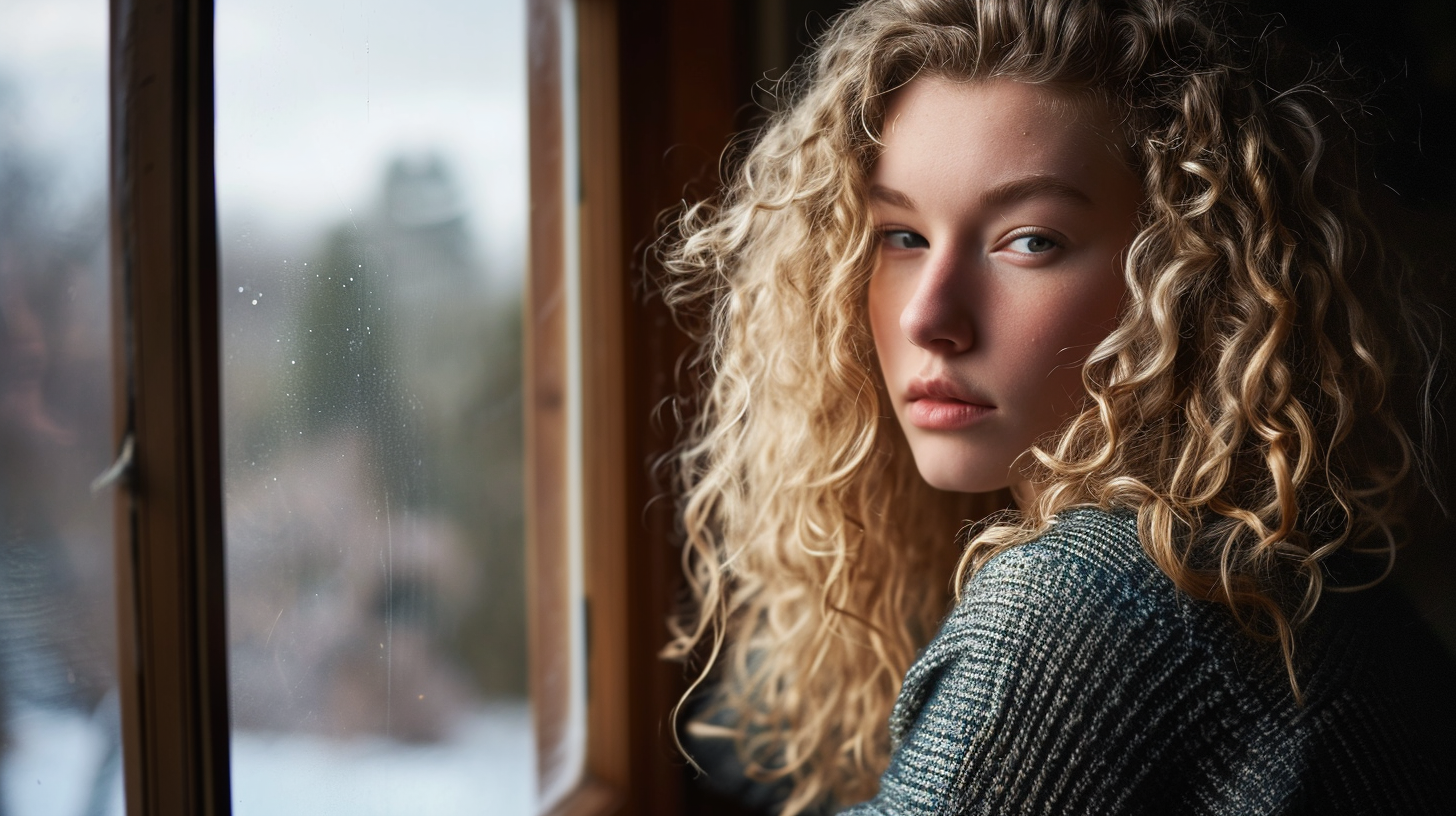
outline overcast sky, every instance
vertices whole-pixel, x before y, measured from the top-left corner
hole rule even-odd
[[[424,0],[406,5],[375,0],[217,0],[217,149],[219,194],[225,229],[230,218],[244,218],[269,232],[297,239],[340,221],[374,202],[388,159],[437,150],[459,171],[473,230],[489,255],[522,257],[526,214],[524,0]],[[0,74],[18,94],[18,126],[27,147],[52,167],[68,195],[96,194],[105,182],[107,0],[0,0]]]
[[[0,101],[0,133],[17,140],[21,149],[43,163],[55,179],[63,204],[73,204],[82,198],[103,196],[106,176],[107,0],[0,0],[0,93],[9,98]]]
[[[299,228],[311,230],[348,216],[348,210],[373,203],[390,157],[439,150],[459,171],[474,231],[494,255],[519,249],[526,225],[525,0],[424,0],[410,4],[357,0],[219,0],[217,7],[218,168],[219,194],[225,208],[246,213],[274,229]]]

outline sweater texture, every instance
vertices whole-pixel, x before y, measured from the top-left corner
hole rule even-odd
[[[1043,536],[993,557],[968,583],[960,602],[908,673],[891,717],[892,760],[875,799],[847,810],[852,816],[974,814],[1454,814],[1456,807],[1448,698],[1456,691],[1444,665],[1421,664],[1420,650],[1440,648],[1413,635],[1414,618],[1392,615],[1382,592],[1326,593],[1314,617],[1296,634],[1296,664],[1305,700],[1296,704],[1279,650],[1240,631],[1226,607],[1183,595],[1143,552],[1133,515],[1081,509],[1061,515]]]

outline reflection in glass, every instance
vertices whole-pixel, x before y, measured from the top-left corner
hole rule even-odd
[[[106,197],[107,3],[103,0],[8,0],[0,6],[0,814],[26,816],[119,814],[123,811],[118,708],[115,687],[115,631],[110,493],[91,494],[89,483],[110,464],[112,417]]]
[[[438,0],[410,6],[343,7],[317,0],[225,0],[217,6],[218,176],[222,258],[225,476],[234,810],[236,814],[525,813],[533,811],[534,757],[526,697],[520,310],[526,222],[524,4],[519,0]]]

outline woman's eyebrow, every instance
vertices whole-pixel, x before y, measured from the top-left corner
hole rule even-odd
[[[1037,175],[1010,181],[990,188],[981,195],[983,205],[1001,206],[1036,197],[1048,197],[1059,198],[1078,205],[1089,207],[1095,205],[1090,196],[1078,187],[1054,177]],[[903,192],[874,183],[869,189],[869,198],[910,211],[918,211],[913,199]]]
[[[983,193],[981,198],[984,205],[1004,205],[1036,197],[1050,197],[1063,199],[1072,203],[1090,207],[1095,205],[1090,196],[1080,188],[1054,177],[1037,175],[1013,180],[993,187]]]
[[[906,194],[878,184],[872,184],[869,190],[869,195],[872,200],[878,200],[896,207],[911,211],[918,211],[914,201]]]

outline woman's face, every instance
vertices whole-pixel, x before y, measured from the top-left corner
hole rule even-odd
[[[1058,428],[1082,404],[1081,366],[1091,349],[1113,329],[1125,291],[1120,257],[1132,239],[1143,189],[1117,149],[1114,123],[1102,106],[1042,87],[1001,79],[961,82],[921,76],[897,92],[884,122],[884,149],[871,174],[872,213],[883,242],[868,292],[868,310],[878,356],[893,406],[923,479],[939,489],[977,493],[1010,486],[1020,502],[1027,499],[1023,456],[1040,437]]]

